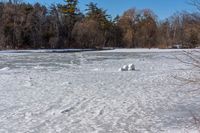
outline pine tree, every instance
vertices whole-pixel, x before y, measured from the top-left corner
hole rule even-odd
[[[63,7],[62,12],[67,15],[74,16],[78,11],[77,7],[78,1],[79,0],[64,0],[66,4],[66,5]]]

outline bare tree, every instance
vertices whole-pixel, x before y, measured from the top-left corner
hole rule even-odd
[[[196,7],[200,12],[200,0],[190,0],[188,3],[193,6]]]
[[[104,39],[103,36],[103,32],[101,31],[99,23],[94,20],[91,19],[89,20],[86,19],[80,22],[77,22],[76,25],[75,25],[72,33],[75,39],[77,44],[81,47],[85,48],[89,48],[102,47]]]
[[[20,0],[5,0],[5,2],[0,2],[0,49],[16,49],[39,48],[62,48],[95,47],[95,46],[102,47],[126,47],[130,48],[143,47],[147,48],[156,47],[167,48],[175,44],[180,43],[185,45],[185,48],[192,48],[197,47],[200,43],[200,13],[189,13],[185,12],[177,13],[163,22],[158,22],[156,15],[151,10],[145,9],[144,10],[130,9],[124,12],[122,16],[118,16],[113,21],[111,18],[103,8],[99,8],[96,4],[92,3],[88,4],[88,9],[86,10],[86,14],[78,13],[76,8],[77,0],[74,0],[75,4],[74,9],[73,7],[68,9],[68,5],[53,5],[49,8],[46,7],[38,3],[33,5],[33,4],[22,3]],[[200,0],[192,0],[192,4],[199,8],[200,5]]]

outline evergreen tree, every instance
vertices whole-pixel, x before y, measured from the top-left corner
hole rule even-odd
[[[64,14],[73,16],[78,12],[77,3],[78,5],[78,0],[65,0],[63,1],[67,4],[63,6],[62,10]]]

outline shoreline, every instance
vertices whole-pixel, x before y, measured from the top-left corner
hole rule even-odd
[[[199,51],[200,53],[200,49],[199,48],[189,49],[164,49],[154,48],[150,49],[146,48],[104,48],[98,49],[98,48],[96,49],[37,49],[21,50],[0,50],[0,54],[11,53],[66,53],[83,52],[93,52],[97,51],[102,52],[115,52],[120,53],[120,52],[124,53],[128,52],[141,53],[149,53],[166,52],[182,52],[187,51],[185,52]]]

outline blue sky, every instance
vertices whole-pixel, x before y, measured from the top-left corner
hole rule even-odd
[[[144,9],[145,8],[152,9],[158,17],[158,18],[162,20],[167,17],[171,16],[172,14],[176,12],[185,10],[189,12],[197,11],[196,10],[196,8],[188,4],[189,0],[79,0],[79,7],[83,12],[86,7],[84,6],[90,2],[92,2],[97,3],[99,7],[101,7],[107,10],[107,13],[113,16],[116,16],[117,14],[121,15],[124,11],[130,8]],[[32,3],[39,2],[47,6],[50,5],[52,3],[63,3],[63,0],[50,0],[52,1],[46,0],[28,0],[26,1]]]

